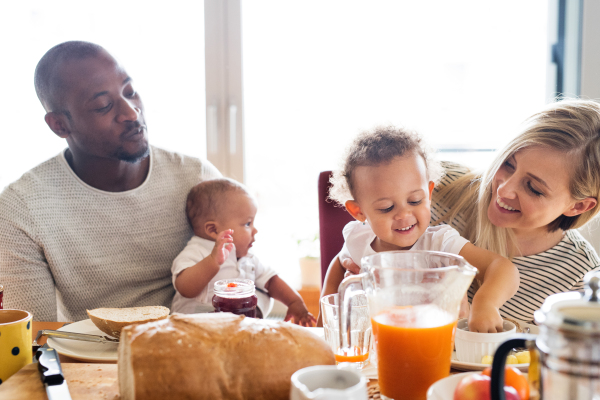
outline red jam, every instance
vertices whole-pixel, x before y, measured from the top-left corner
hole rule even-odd
[[[255,318],[257,317],[257,297],[255,294],[255,287],[253,281],[245,279],[228,279],[215,282],[214,287],[214,295],[212,299],[212,304],[216,312],[230,312],[234,314]]]
[[[0,309],[3,309],[3,287],[4,286],[0,285]]]

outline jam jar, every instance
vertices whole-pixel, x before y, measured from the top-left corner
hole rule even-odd
[[[243,279],[227,279],[214,282],[214,295],[212,299],[212,304],[216,312],[230,312],[234,314],[255,318],[257,317],[257,297],[255,293],[255,286],[253,280]]]

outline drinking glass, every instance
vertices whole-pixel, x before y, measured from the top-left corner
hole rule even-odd
[[[352,347],[350,350],[342,351],[340,344],[339,319],[339,297],[337,293],[332,295],[324,296],[321,300],[321,313],[323,316],[323,323],[325,339],[330,346],[335,355],[336,363],[349,362],[354,363],[359,369],[369,364],[369,350],[371,342],[372,329],[368,309],[366,296],[363,294],[358,294],[352,297],[351,326],[350,330]]]

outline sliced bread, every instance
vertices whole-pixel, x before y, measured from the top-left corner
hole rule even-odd
[[[103,332],[119,339],[121,331],[125,326],[156,321],[167,318],[170,312],[168,308],[161,306],[147,306],[145,307],[117,308],[99,308],[91,310],[86,310],[88,315],[93,323]]]

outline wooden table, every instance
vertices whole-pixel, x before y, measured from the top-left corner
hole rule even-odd
[[[60,355],[64,376],[67,381],[72,400],[116,400],[120,399],[117,379],[118,373],[116,364],[83,362],[67,356]],[[47,400],[46,390],[41,382],[37,368],[37,364],[29,364],[3,383],[0,387],[0,399],[23,400]],[[48,329],[56,330],[65,325],[64,322],[34,322],[32,327],[33,339],[39,330]],[[369,400],[380,399],[379,387],[376,380],[371,380],[368,385]],[[46,340],[42,338],[39,342],[40,346],[44,344]],[[461,372],[456,370],[451,370],[451,374]]]
[[[72,400],[116,400],[120,398],[119,393],[117,375],[117,364],[83,362],[67,356],[59,355],[64,375],[68,385]],[[32,363],[24,367],[17,373],[0,385],[0,399],[23,400],[47,400],[46,391],[40,379],[37,364]],[[34,322],[32,326],[33,340],[38,330],[49,329],[55,330],[63,326],[64,322]],[[47,339],[43,338],[39,341],[40,346],[45,343]]]

